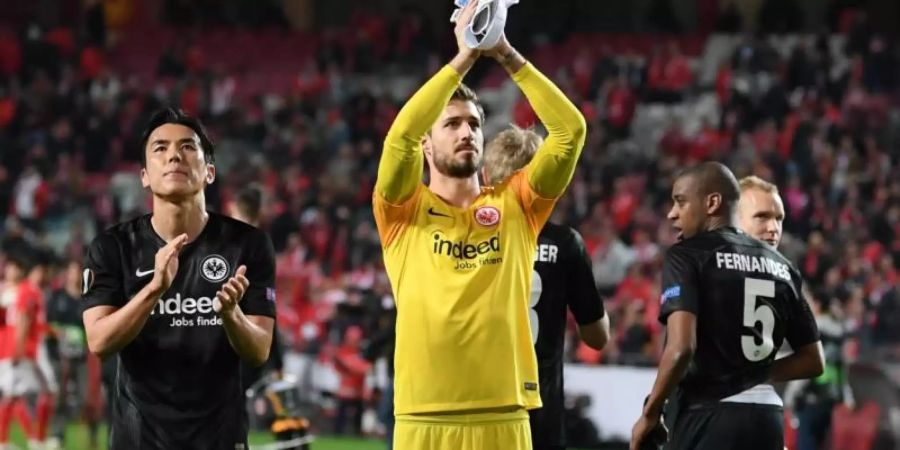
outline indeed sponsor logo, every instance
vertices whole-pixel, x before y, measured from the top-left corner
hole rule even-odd
[[[461,241],[454,242],[443,238],[441,234],[434,234],[433,253],[437,254],[441,254],[459,259],[475,259],[488,253],[500,251],[500,246],[499,233],[487,240],[475,243],[469,243]]]
[[[203,317],[198,315],[206,315],[214,313],[213,304],[213,299],[205,296],[197,298],[187,297],[182,297],[181,293],[176,293],[174,297],[163,299],[159,299],[156,306],[151,313],[151,315],[177,315],[182,317],[174,317],[169,327],[200,326],[208,326],[221,325],[222,321],[220,317]],[[184,317],[186,316],[196,316],[194,317]]]
[[[475,269],[482,266],[500,264],[504,259],[500,256],[496,256],[501,250],[499,233],[482,242],[471,243],[460,241],[455,242],[444,238],[440,233],[434,234],[433,253],[439,255],[444,255],[457,259],[454,270],[464,270]]]

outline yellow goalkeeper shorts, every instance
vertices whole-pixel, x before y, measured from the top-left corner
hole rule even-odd
[[[393,446],[394,450],[532,450],[528,412],[522,409],[514,412],[492,413],[425,415],[400,415],[396,416]]]

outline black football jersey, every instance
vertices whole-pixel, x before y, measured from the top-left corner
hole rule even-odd
[[[163,449],[197,449],[234,450],[247,448],[247,423],[239,357],[230,345],[220,317],[213,310],[214,295],[241,265],[246,265],[250,285],[239,305],[245,315],[275,316],[274,276],[275,272],[274,251],[270,240],[261,230],[231,218],[210,213],[207,225],[195,240],[185,245],[179,255],[179,267],[171,287],[164,293],[138,336],[119,352],[111,422],[110,448],[114,450]],[[156,252],[167,243],[152,228],[147,215],[115,226],[98,236],[91,245],[85,261],[84,308],[102,305],[121,307],[152,279]]]
[[[660,322],[665,323],[669,315],[676,311],[689,311],[697,316],[697,347],[688,372],[679,385],[683,399],[689,403],[720,400],[767,381],[777,352],[785,338],[794,349],[819,341],[819,335],[815,320],[801,293],[802,280],[796,268],[779,253],[765,244],[734,228],[727,227],[703,233],[673,245],[666,254],[663,269]]]
[[[543,407],[531,412],[532,433],[533,441],[542,446],[565,446],[564,423],[563,374],[563,355],[568,306],[579,325],[591,323],[603,318],[605,311],[593,278],[590,261],[587,256],[582,238],[578,232],[566,226],[547,223],[540,233],[535,258],[531,295],[531,327],[539,369],[539,382]]]

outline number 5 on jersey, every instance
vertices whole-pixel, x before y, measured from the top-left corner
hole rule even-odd
[[[744,357],[748,360],[754,362],[761,361],[769,357],[775,349],[773,338],[775,319],[774,310],[767,304],[763,303],[757,304],[757,297],[774,298],[775,294],[775,281],[749,278],[745,281],[744,295],[743,326],[753,330],[752,334],[742,334],[741,339],[741,345]],[[759,333],[755,332],[757,322],[762,326]],[[763,341],[757,345],[757,335]]]

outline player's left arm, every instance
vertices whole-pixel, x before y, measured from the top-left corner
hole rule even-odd
[[[253,365],[262,365],[268,359],[271,347],[275,320],[275,298],[274,294],[275,262],[274,250],[270,240],[262,231],[254,234],[255,238],[248,246],[251,252],[247,262],[236,270],[234,276],[224,283],[221,289],[216,295],[221,305],[219,313],[223,321],[223,327],[230,343],[239,357]]]
[[[562,195],[571,180],[587,134],[587,128],[585,119],[578,109],[555,84],[528,62],[509,43],[504,37],[495,49],[491,50],[487,53],[503,66],[520,88],[548,132],[548,136],[531,161],[525,169],[529,185],[537,196],[547,199],[555,199]]]
[[[605,309],[594,279],[590,260],[587,255],[581,235],[575,229],[570,229],[572,235],[569,241],[567,254],[570,258],[566,266],[569,278],[568,284],[572,289],[572,293],[567,300],[569,308],[572,312],[577,324],[580,337],[582,341],[595,350],[602,350],[609,340],[610,321]]]
[[[808,303],[805,298],[802,279],[797,270],[791,268],[791,276],[793,281],[791,287],[792,298],[789,303],[788,324],[786,328],[786,339],[794,350],[790,355],[776,360],[773,365],[770,376],[772,382],[779,382],[817,377],[823,373],[825,365],[824,350],[821,343],[817,324]]]
[[[675,244],[667,253],[663,265],[661,306],[660,321],[666,324],[666,341],[664,350],[660,360],[657,377],[651,392],[646,401],[640,417],[633,430],[631,446],[632,450],[639,448],[641,441],[660,426],[660,417],[664,403],[687,372],[696,349],[696,319],[700,308],[698,299],[700,256],[683,246]]]

